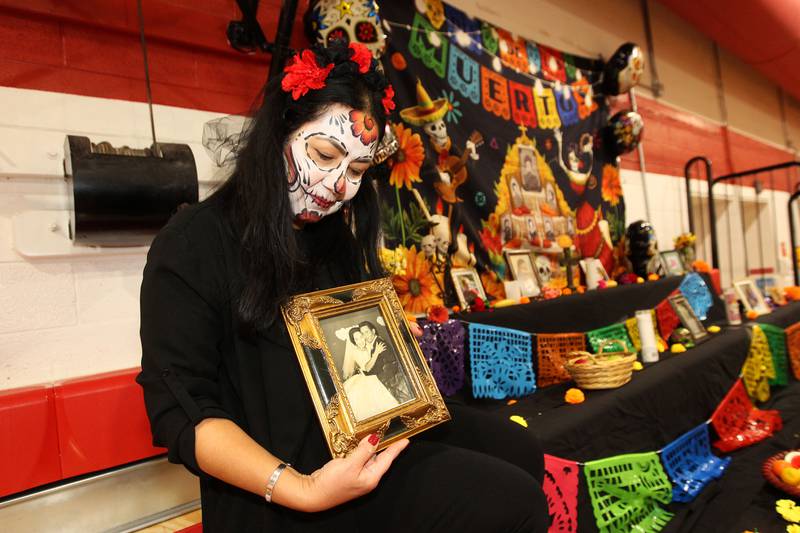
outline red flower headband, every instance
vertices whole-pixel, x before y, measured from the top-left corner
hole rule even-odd
[[[317,62],[316,56],[309,48],[292,57],[291,61],[284,69],[284,76],[281,82],[282,91],[291,93],[293,99],[297,100],[312,89],[316,90],[325,87],[325,81],[335,65],[331,63],[324,67],[320,67]],[[371,66],[372,56],[368,48],[360,43],[350,42],[349,47],[353,52],[350,59],[358,65],[358,72],[364,74],[368,72]],[[395,93],[391,85],[387,85],[382,102],[385,112],[387,116],[395,107],[393,99]]]

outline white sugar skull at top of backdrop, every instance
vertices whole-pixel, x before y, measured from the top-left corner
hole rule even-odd
[[[346,43],[354,42],[362,44],[368,48],[375,58],[379,59],[385,50],[386,36],[382,30],[378,4],[373,0],[350,1],[340,0],[312,0],[309,6],[307,16],[307,29],[311,38],[320,44],[327,46],[334,40],[342,40]]]

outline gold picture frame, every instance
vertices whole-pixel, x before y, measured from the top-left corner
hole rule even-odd
[[[294,296],[282,308],[283,317],[332,457],[343,457],[367,435],[377,433],[380,437],[379,450],[402,438],[410,437],[451,418],[415,337],[411,333],[401,305],[389,278],[375,280]]]
[[[474,290],[477,292],[477,296],[486,302],[488,299],[479,274],[474,268],[469,267],[450,268],[450,275],[460,307],[465,310],[469,310],[474,299],[469,298],[464,289]]]

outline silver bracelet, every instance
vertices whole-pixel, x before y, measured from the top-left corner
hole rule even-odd
[[[270,476],[264,497],[268,503],[271,503],[273,490],[278,480],[282,473],[291,464],[281,463],[275,469]]]

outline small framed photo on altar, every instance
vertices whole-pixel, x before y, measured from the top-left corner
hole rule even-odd
[[[754,311],[760,315],[769,313],[770,309],[765,300],[762,294],[757,287],[753,280],[747,280],[738,281],[734,283],[735,290],[747,312]]]
[[[680,253],[676,250],[666,251],[660,252],[663,267],[665,275],[669,276],[672,275],[683,275],[687,272]]]
[[[542,191],[542,184],[538,169],[534,148],[531,146],[520,145],[518,148],[520,168],[520,175],[524,189],[528,191]]]
[[[537,271],[532,254],[527,250],[505,250],[504,256],[509,268],[512,278],[520,283],[521,294],[524,296],[535,297],[541,293],[541,286],[537,275]]]
[[[378,450],[398,440],[411,436],[451,418],[417,342],[409,328],[403,310],[390,279],[385,278],[347,286],[293,296],[282,308],[283,316],[332,457],[342,457],[355,448],[362,438],[376,432],[381,438]]]
[[[478,272],[473,268],[467,268],[452,268],[450,271],[452,280],[459,303],[462,309],[467,309],[471,308],[477,296],[486,302],[487,298]]]
[[[690,304],[683,294],[676,294],[668,297],[669,302],[679,319],[681,323],[690,333],[694,342],[697,343],[707,339],[710,335],[705,327],[696,315]]]

